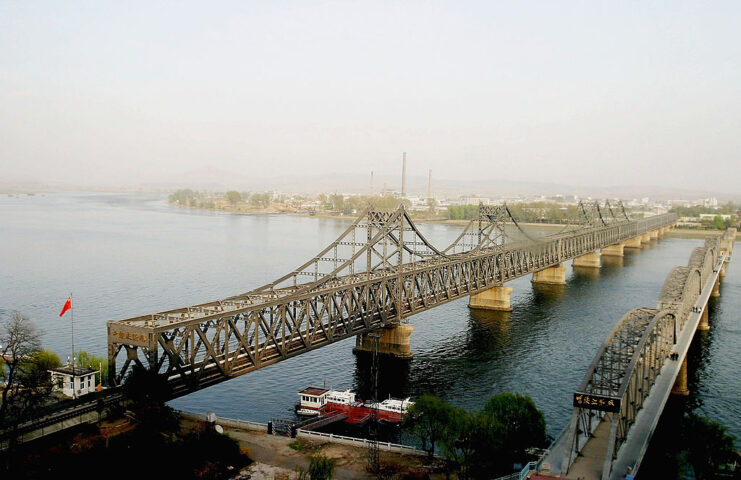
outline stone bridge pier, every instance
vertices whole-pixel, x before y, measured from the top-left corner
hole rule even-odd
[[[378,339],[378,354],[389,356],[401,359],[410,359],[414,356],[411,352],[410,338],[414,328],[411,324],[399,324],[397,325],[388,326],[374,332],[383,335]],[[374,347],[375,339],[367,334],[361,334],[356,336],[355,352],[374,352]]]
[[[474,309],[501,311],[512,311],[510,298],[513,288],[505,286],[497,286],[476,294],[469,296],[469,308]]]
[[[537,271],[533,274],[532,283],[552,285],[566,285],[566,273],[567,267],[562,264],[558,264],[558,265]]]

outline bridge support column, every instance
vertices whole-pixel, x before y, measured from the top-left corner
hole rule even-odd
[[[648,233],[645,233],[640,236],[641,240],[641,243],[650,243],[651,239],[652,239],[651,232],[646,232]]]
[[[724,277],[726,276],[726,272],[727,262],[723,262],[723,263],[721,266],[721,268],[719,274],[720,277]]]
[[[410,359],[413,357],[410,346],[410,336],[414,329],[413,325],[405,324],[382,328],[379,332],[383,335],[378,341],[378,354],[383,355],[390,356],[402,359]],[[364,334],[356,335],[356,344],[355,351],[373,352],[374,346],[374,339]]]
[[[575,267],[587,267],[600,268],[601,264],[600,260],[601,254],[598,252],[591,252],[574,258],[573,265]]]
[[[697,330],[701,331],[705,331],[710,330],[709,321],[708,307],[706,304],[702,312],[700,319],[700,321],[697,327]]]
[[[643,247],[641,247],[642,241],[642,236],[640,235],[626,240],[624,244],[626,249],[627,248],[634,248],[639,249]]]
[[[687,371],[687,360],[686,356],[684,358],[673,387],[671,393],[675,395],[688,396],[690,392],[688,388]]]
[[[511,311],[513,310],[510,303],[510,295],[513,290],[512,287],[503,286],[499,287],[494,287],[479,293],[469,296],[469,308],[476,309],[502,311]]]
[[[719,284],[720,286],[720,278],[718,277],[714,283],[712,291],[710,295],[712,297],[719,297],[720,295]]]
[[[624,250],[625,244],[621,242],[616,244],[605,247],[601,249],[601,255],[607,256],[611,256],[624,257]]]
[[[561,264],[536,272],[533,275],[532,283],[566,285],[566,266]]]
[[[659,237],[659,229],[648,232],[651,239],[658,239]]]

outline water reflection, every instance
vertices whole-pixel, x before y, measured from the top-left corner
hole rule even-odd
[[[624,265],[624,256],[602,255],[601,258],[602,269],[606,272],[612,273],[614,270],[622,268]]]
[[[591,282],[599,280],[600,276],[600,272],[601,268],[590,267],[578,266],[573,266],[573,271],[576,278],[584,279]]]

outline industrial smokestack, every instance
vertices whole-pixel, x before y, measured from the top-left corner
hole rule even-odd
[[[427,197],[428,199],[432,199],[432,171],[433,170],[429,169],[428,186],[428,192]]]
[[[401,197],[404,198],[406,197],[406,152],[403,152],[403,159],[402,180],[402,184]]]

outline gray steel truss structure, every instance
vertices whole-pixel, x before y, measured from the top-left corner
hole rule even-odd
[[[608,421],[610,428],[602,479],[610,477],[613,464],[652,388],[665,363],[669,358],[703,289],[709,281],[715,281],[714,277],[725,257],[725,252],[721,257],[720,240],[736,234],[733,229],[721,237],[707,239],[704,247],[698,247],[692,253],[687,267],[676,267],[668,276],[659,297],[657,308],[636,308],[624,315],[612,330],[597,353],[574,397],[574,408],[567,438],[569,452],[564,458],[563,472],[567,472],[572,462],[587,443],[601,421]]]
[[[410,316],[456,299],[477,293],[596,250],[671,224],[676,221],[676,214],[667,214],[636,220],[623,216],[586,214],[578,227],[545,237],[533,238],[520,227],[506,206],[480,206],[477,215],[451,245],[441,250],[432,245],[418,229],[402,205],[392,213],[368,209],[335,241],[302,266],[271,283],[244,294],[202,304],[108,323],[109,378],[118,385],[135,364],[165,376],[171,385],[174,398],[346,338],[397,324]]]

